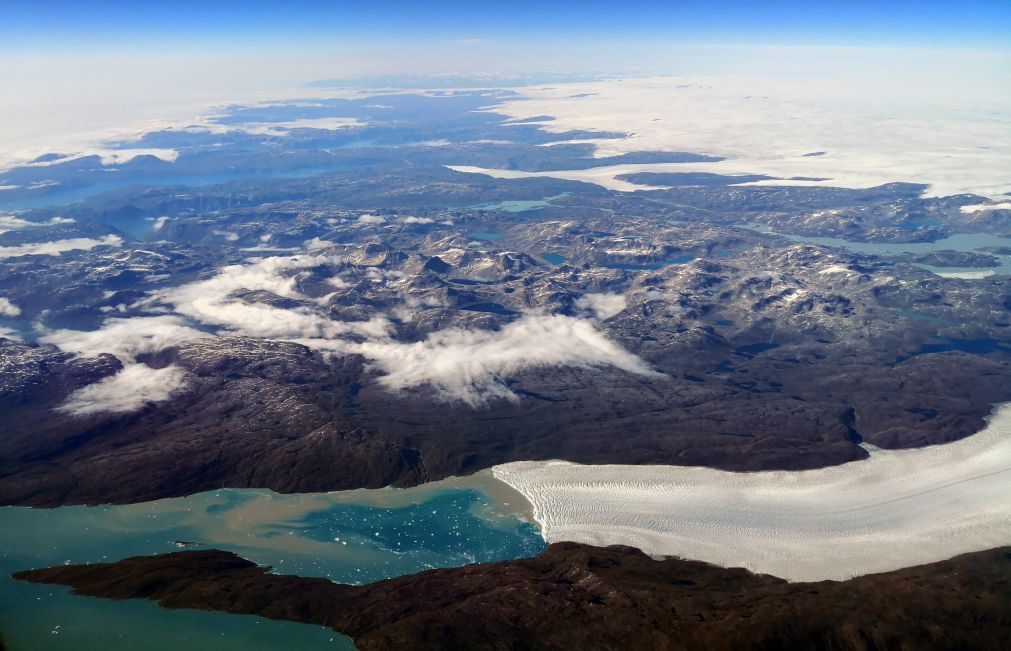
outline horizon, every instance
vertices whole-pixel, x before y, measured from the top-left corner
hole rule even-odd
[[[620,5],[594,0],[573,7],[567,3],[512,2],[506,12],[498,5],[442,0],[421,5],[401,0],[381,3],[254,0],[250,3],[231,0],[209,4],[178,0],[149,3],[141,7],[117,0],[100,0],[83,5],[69,0],[50,0],[43,3],[7,2],[0,28],[0,52],[111,52],[123,47],[155,51],[198,48],[209,52],[247,47],[279,53],[366,46],[431,46],[440,44],[464,49],[476,46],[543,45],[544,36],[566,47],[580,42],[591,49],[600,42],[587,43],[587,39],[628,40],[666,45],[672,39],[691,45],[760,45],[765,44],[938,47],[1011,49],[1011,7],[1005,2],[974,0],[953,4],[902,1],[882,2],[832,0],[815,4],[793,0],[780,0],[759,5],[741,0],[717,2],[633,2]]]

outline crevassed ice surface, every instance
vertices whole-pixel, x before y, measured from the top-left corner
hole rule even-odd
[[[838,579],[942,560],[955,555],[1011,543],[1011,404],[998,407],[983,431],[955,443],[908,450],[872,450],[868,459],[817,470],[739,473],[694,467],[609,465],[582,465],[557,461],[517,462],[494,467],[494,476],[520,491],[532,502],[547,542],[574,541],[597,545],[621,544],[635,546],[650,554],[673,555],[770,574],[797,581]]]

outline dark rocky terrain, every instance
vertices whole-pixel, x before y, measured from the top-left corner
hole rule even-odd
[[[40,505],[141,501],[224,486],[267,487],[284,492],[414,484],[519,459],[563,458],[574,461],[704,465],[735,470],[812,468],[862,458],[861,440],[883,447],[910,447],[953,440],[979,430],[993,403],[1011,400],[1011,288],[1003,276],[966,283],[942,278],[904,262],[779,241],[754,232],[709,223],[669,224],[652,215],[549,219],[550,207],[525,214],[470,214],[474,225],[406,224],[390,209],[383,224],[360,225],[337,210],[334,226],[305,206],[280,219],[275,207],[213,218],[178,216],[163,226],[166,242],[10,259],[0,266],[6,297],[20,307],[19,327],[101,329],[108,318],[127,319],[160,314],[145,297],[213,276],[222,262],[241,264],[261,237],[304,254],[306,240],[320,238],[315,254],[343,259],[339,266],[296,277],[297,299],[262,290],[233,292],[230,300],[318,314],[329,320],[351,324],[387,317],[397,341],[414,342],[449,328],[494,332],[530,313],[592,318],[580,300],[588,294],[618,295],[625,308],[596,318],[594,327],[663,375],[638,376],[610,367],[550,366],[517,370],[504,380],[518,401],[492,399],[479,408],[443,399],[425,385],[393,391],[378,384],[384,374],[360,354],[333,355],[296,343],[228,334],[142,351],[137,360],[153,368],[180,367],[188,378],[181,392],[134,412],[72,415],[55,410],[76,390],[114,374],[125,360],[90,352],[76,358],[51,346],[0,339],[0,503]],[[470,229],[498,230],[495,240],[467,238]],[[221,227],[240,236],[234,243],[212,233]],[[559,265],[544,261],[550,253],[565,257]]]
[[[361,651],[404,649],[585,649],[758,650],[795,649],[865,651],[880,649],[955,650],[1004,649],[1011,632],[1011,547],[963,555],[946,561],[838,582],[790,583],[771,576],[676,559],[656,561],[629,547],[600,548],[559,542],[535,558],[428,571],[363,586],[339,585],[323,579],[278,575],[230,553],[213,550],[190,551],[104,563],[24,571],[14,575],[20,580],[73,586],[74,593],[114,599],[143,598],[157,601],[164,607],[215,610],[325,625],[352,637]]]
[[[954,234],[1011,236],[1011,210],[961,210],[989,200],[977,196],[923,197],[925,186],[898,182],[871,188],[743,186],[770,177],[646,172],[623,176],[643,189],[621,194],[587,183],[543,177],[507,180],[453,171],[447,165],[541,172],[630,163],[708,162],[717,159],[692,153],[647,151],[597,158],[586,139],[625,138],[625,133],[543,131],[538,119],[508,123],[487,107],[516,96],[508,90],[378,96],[228,108],[211,124],[149,133],[129,147],[172,150],[174,163],[147,154],[113,165],[98,156],[47,155],[26,166],[0,172],[0,466],[0,505],[41,506],[137,502],[225,487],[304,492],[414,485],[511,461],[557,458],[587,463],[700,465],[731,470],[808,469],[862,459],[868,447],[905,448],[947,442],[978,432],[994,404],[1011,400],[1011,278],[1003,274],[1008,241],[990,236],[979,248],[876,256],[802,242],[816,236],[863,243],[934,243]],[[352,636],[360,649],[563,649],[1004,649],[1011,636],[1011,548],[840,582],[801,583],[683,560],[654,561],[632,548],[556,544],[535,558],[436,570],[362,586],[274,574],[228,552],[204,550],[18,573],[23,580],[71,585],[80,595],[157,600],[168,608],[200,608],[326,625]],[[358,120],[354,127],[265,129],[270,124],[337,117]],[[978,279],[944,278],[923,267],[997,269],[999,275]]]
[[[0,504],[37,505],[140,501],[226,486],[311,491],[414,484],[520,459],[700,465],[739,470],[813,468],[863,458],[862,440],[886,448],[918,446],[961,438],[979,430],[993,403],[1011,400],[1011,286],[1006,275],[968,281],[942,278],[912,263],[988,265],[996,258],[976,251],[882,258],[793,242],[734,224],[759,224],[777,232],[872,241],[928,241],[956,232],[1009,233],[1003,212],[959,213],[981,197],[920,198],[921,186],[894,184],[868,189],[736,186],[742,178],[700,174],[637,175],[637,179],[674,187],[621,194],[583,183],[546,178],[506,180],[448,170],[447,164],[530,170],[577,169],[622,162],[697,161],[695,154],[650,152],[598,159],[586,144],[539,145],[584,137],[584,133],[548,134],[534,125],[503,125],[500,116],[478,110],[509,93],[460,93],[443,96],[394,95],[380,99],[327,101],[317,106],[235,107],[221,125],[341,116],[367,121],[367,125],[339,131],[295,129],[282,139],[237,132],[167,131],[149,134],[136,147],[174,147],[182,152],[174,164],[144,156],[118,167],[116,187],[104,186],[94,160],[79,159],[8,171],[4,183],[23,184],[19,200],[56,202],[69,188],[96,190],[75,203],[20,209],[0,227],[0,297],[0,362]],[[479,406],[449,399],[425,382],[395,389],[382,385],[386,371],[356,345],[378,339],[360,331],[381,321],[385,343],[419,344],[449,332],[497,333],[535,314],[580,320],[642,361],[654,374],[630,373],[608,364],[534,364],[499,372],[492,383],[513,400],[490,394]],[[258,286],[231,285],[217,303],[274,311],[263,319],[303,318],[337,333],[309,341],[299,332],[236,325],[220,313],[196,315],[193,295],[174,305],[165,297],[234,269],[309,255],[329,261],[320,267],[283,268]],[[179,369],[185,379],[178,391],[130,410],[71,414],[61,408],[77,392],[137,363],[148,369]],[[118,322],[125,338],[137,320],[172,315],[191,335],[162,341],[154,333],[133,352],[115,351],[117,336],[76,351],[40,342],[63,330],[100,334]],[[50,254],[16,254],[16,248],[81,239],[91,246]],[[182,178],[210,174],[208,184],[173,184],[168,173]],[[346,342],[343,350],[320,349],[325,337]]]
[[[115,373],[122,364],[113,356],[75,358],[52,347],[1,340],[0,498],[4,503],[40,505],[140,501],[225,486],[268,487],[286,493],[413,484],[520,459],[562,458],[583,462],[667,463],[736,469],[811,468],[864,457],[861,440],[883,447],[909,447],[952,440],[979,430],[993,403],[1011,399],[1004,281],[984,281],[966,286],[914,269],[844,257],[804,245],[746,250],[732,260],[705,259],[650,269],[615,269],[588,263],[553,266],[521,254],[464,249],[443,259],[428,253],[445,246],[442,233],[403,250],[375,244],[336,246],[323,252],[343,254],[345,278],[377,268],[406,275],[389,283],[351,283],[327,299],[330,316],[360,321],[402,303],[435,296],[439,307],[418,310],[396,322],[398,336],[410,342],[450,326],[496,330],[530,309],[577,315],[577,298],[591,291],[624,294],[627,307],[595,326],[664,375],[643,377],[609,367],[556,367],[521,370],[508,379],[519,401],[493,400],[480,408],[441,399],[425,387],[392,391],[376,383],[384,375],[359,354],[331,356],[297,343],[232,336],[196,340],[139,355],[154,369],[174,365],[187,371],[187,386],[171,398],[132,413],[77,416],[54,410],[75,390]],[[572,243],[566,254],[587,258],[614,239],[580,236],[577,224],[551,222],[512,230],[509,238],[530,237],[553,244],[560,229]],[[242,299],[296,309],[306,303],[255,291]],[[703,237],[688,230],[678,248],[691,251]],[[654,244],[640,244],[631,254],[649,258]]]

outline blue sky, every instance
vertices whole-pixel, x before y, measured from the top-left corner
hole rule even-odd
[[[337,48],[351,44],[398,45],[453,41],[484,42],[544,47],[548,39],[556,43],[587,43],[594,38],[610,41],[832,45],[1011,47],[1011,1],[965,0],[961,2],[837,0],[701,1],[536,2],[525,0],[491,2],[440,0],[421,1],[225,0],[124,1],[120,0],[0,0],[0,48],[22,52],[59,49],[113,50],[127,46],[169,50],[177,47],[298,49]]]

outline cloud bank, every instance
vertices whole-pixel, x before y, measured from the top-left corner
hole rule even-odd
[[[230,265],[222,268],[212,278],[163,291],[155,296],[155,301],[171,305],[175,312],[203,324],[222,328],[231,334],[308,342],[326,348],[326,343],[348,333],[373,338],[387,338],[389,323],[383,316],[366,321],[346,322],[333,320],[313,306],[306,305],[285,309],[259,302],[246,302],[232,295],[241,290],[263,290],[284,298],[304,301],[308,298],[296,290],[298,276],[296,272],[344,262],[340,257],[304,254],[287,257],[270,257],[246,265]]]
[[[151,403],[167,400],[184,386],[186,381],[186,372],[179,367],[171,366],[160,369],[154,369],[142,364],[129,364],[116,374],[75,391],[56,410],[76,416],[82,416],[100,413],[128,413],[136,411]]]
[[[589,367],[610,365],[637,375],[660,376],[640,359],[609,340],[586,321],[569,316],[526,316],[505,326],[500,331],[473,331],[452,328],[432,333],[424,341],[406,344],[395,342],[380,343],[368,342],[352,348],[373,360],[387,373],[378,380],[381,385],[394,391],[427,384],[434,387],[442,399],[463,402],[473,407],[485,406],[493,397],[517,402],[519,397],[504,384],[504,380],[528,369],[553,366]]]
[[[173,314],[126,318],[110,318],[96,331],[56,330],[44,334],[39,340],[84,357],[111,353],[132,369],[127,377],[147,378],[143,366],[136,363],[137,357],[207,336],[236,335],[296,342],[320,351],[337,354],[362,354],[384,373],[377,382],[391,392],[426,385],[434,388],[439,399],[482,408],[492,399],[519,400],[506,385],[507,380],[526,370],[553,366],[588,367],[611,366],[641,376],[659,376],[647,364],[596,329],[591,319],[527,314],[497,330],[443,329],[416,343],[402,343],[393,338],[394,326],[388,315],[378,312],[366,320],[343,321],[330,318],[325,297],[306,296],[297,287],[307,272],[329,267],[331,274],[324,284],[339,290],[349,285],[342,275],[347,261],[339,256],[319,253],[271,257],[220,268],[210,278],[155,292],[136,306],[172,310]],[[171,391],[155,393],[143,381],[133,385],[123,380],[108,379],[99,388],[72,397],[63,411],[89,414],[115,390],[123,397],[112,411],[126,411],[126,405],[138,406],[171,396]],[[626,306],[621,294],[589,294],[577,301],[577,307],[596,319],[605,319]],[[364,277],[374,277],[375,282],[397,282],[401,274],[371,267],[364,270]],[[245,292],[266,292],[285,302],[264,301],[262,296],[244,298]],[[163,379],[181,382],[181,376],[162,374]]]
[[[89,250],[101,246],[120,247],[123,241],[121,237],[116,235],[107,235],[98,239],[90,238],[73,238],[48,242],[31,243],[7,247],[0,247],[0,259],[4,258],[31,255],[59,255],[67,251],[80,250]]]
[[[15,317],[19,316],[21,313],[21,309],[5,297],[0,297],[0,316]]]
[[[575,308],[588,312],[595,318],[599,320],[605,320],[619,313],[627,308],[627,301],[624,294],[616,293],[612,294],[608,293],[588,293],[577,299],[575,303]]]
[[[54,217],[44,222],[36,222],[30,221],[11,215],[0,215],[0,234],[14,230],[18,230],[28,228],[49,226],[74,223],[74,218]]]
[[[62,350],[86,357],[94,357],[104,353],[112,354],[124,362],[133,362],[138,355],[156,353],[166,348],[211,335],[191,327],[181,318],[175,315],[106,319],[100,329],[92,331],[82,331],[66,329],[52,331],[40,337],[39,342],[57,346]]]

